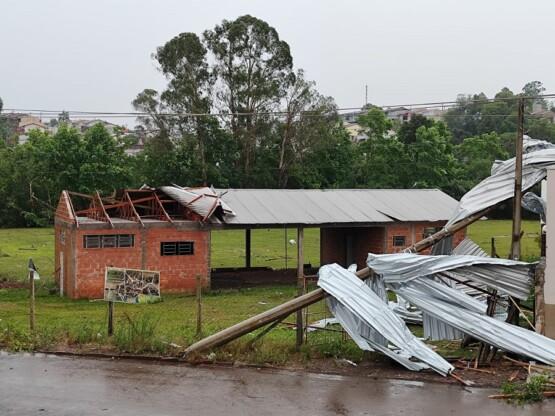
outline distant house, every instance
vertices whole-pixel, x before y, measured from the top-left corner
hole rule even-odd
[[[413,116],[414,115],[421,115],[429,119],[431,119],[435,121],[438,121],[442,120],[444,115],[447,110],[439,108],[417,108],[419,109],[414,109],[411,111]]]
[[[532,115],[541,118],[545,119],[552,123],[555,123],[555,112],[552,110],[540,109],[533,112],[532,111]]]
[[[136,143],[133,144],[129,146],[125,149],[125,153],[129,156],[135,156],[142,152],[144,150],[146,138],[142,136],[138,136],[137,139]]]
[[[38,117],[27,115],[20,116],[16,131],[17,135],[17,140],[18,144],[24,144],[28,141],[29,137],[29,133],[33,130],[38,130],[42,132],[46,132],[48,128]]]
[[[98,119],[91,120],[72,120],[71,125],[78,130],[83,133],[90,128],[100,123],[112,136],[116,135],[116,131],[119,129],[122,129],[122,127],[118,125],[104,120]]]
[[[394,107],[390,108],[386,108],[384,111],[387,118],[391,120],[396,120],[402,122],[406,122],[411,120],[412,114],[411,110],[405,107]]]
[[[364,130],[358,123],[352,122],[344,122],[343,125],[346,130],[348,133],[351,139],[351,141],[356,142],[356,143],[364,141],[368,139],[368,137],[364,131]]]

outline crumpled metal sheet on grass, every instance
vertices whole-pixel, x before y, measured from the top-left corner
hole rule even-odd
[[[515,157],[502,162],[496,162],[492,168],[492,174],[473,188],[462,197],[453,215],[446,225],[448,226],[464,219],[470,215],[497,204],[514,196]],[[524,148],[522,176],[522,190],[526,191],[546,177],[548,168],[555,165],[555,146],[547,142],[531,139],[526,135],[524,142]]]
[[[524,328],[506,323],[485,315],[480,302],[474,306],[469,303],[472,298],[459,291],[425,277],[421,277],[402,284],[394,285],[393,290],[426,313],[484,342],[505,351],[509,351],[535,359],[551,365],[555,365],[555,341],[544,336]]]
[[[332,312],[350,336],[361,349],[380,351],[411,370],[430,368],[443,375],[447,375],[453,370],[453,366],[415,337],[402,320],[388,306],[385,302],[354,274],[336,264],[332,264],[320,267],[318,285],[333,297],[328,302]],[[384,342],[376,342],[376,333],[383,337]],[[394,345],[397,349],[390,349],[388,345],[383,345],[387,342]]]
[[[504,259],[465,255],[436,256],[408,253],[386,254],[375,254],[369,253],[367,261],[368,266],[376,273],[382,275],[386,284],[404,283],[422,276],[449,274],[461,280],[471,280],[494,288],[502,292],[520,299],[526,299],[533,281],[531,274],[532,265],[528,263]]]

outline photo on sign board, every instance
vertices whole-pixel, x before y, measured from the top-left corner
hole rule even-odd
[[[152,303],[160,300],[160,273],[156,271],[129,269],[106,267],[105,279],[104,300],[114,302],[130,303],[134,304],[141,303]]]

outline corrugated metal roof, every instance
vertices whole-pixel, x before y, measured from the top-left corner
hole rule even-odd
[[[217,191],[224,194],[220,198],[232,208],[236,216],[224,218],[227,225],[270,225],[303,224],[308,225],[352,223],[387,223],[395,221],[445,221],[449,219],[457,206],[457,201],[438,189],[344,189],[310,190],[256,189],[231,189]]]

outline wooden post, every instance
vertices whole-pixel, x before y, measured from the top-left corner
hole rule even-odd
[[[112,336],[113,334],[113,327],[114,327],[113,323],[114,321],[113,317],[114,313],[114,302],[112,301],[108,301],[108,336]]]
[[[30,330],[32,333],[35,329],[35,290],[34,271],[30,269],[29,272],[30,297],[30,311],[29,318]],[[30,263],[32,262],[31,260]]]
[[[536,267],[535,272],[535,289],[534,287],[535,295],[534,314],[535,328],[536,332],[540,334],[545,335],[545,299],[544,295],[545,273],[545,263],[546,261],[545,256],[543,256]]]
[[[196,298],[197,308],[196,313],[197,317],[196,322],[196,336],[199,337],[202,335],[202,285],[201,276],[197,274],[196,279]]]
[[[285,260],[285,270],[289,269],[288,268],[288,248],[287,231],[287,227],[285,227],[284,230],[284,242]]]
[[[245,232],[245,267],[250,269],[251,265],[251,229],[246,229]]]
[[[298,227],[297,230],[297,296],[301,296],[304,295],[304,261],[303,248],[304,230],[302,227]],[[304,333],[303,320],[303,316],[302,309],[298,309],[296,316],[296,347],[298,351],[303,342]]]
[[[499,256],[497,254],[495,242],[495,237],[491,237],[491,257],[494,258],[498,258]]]

